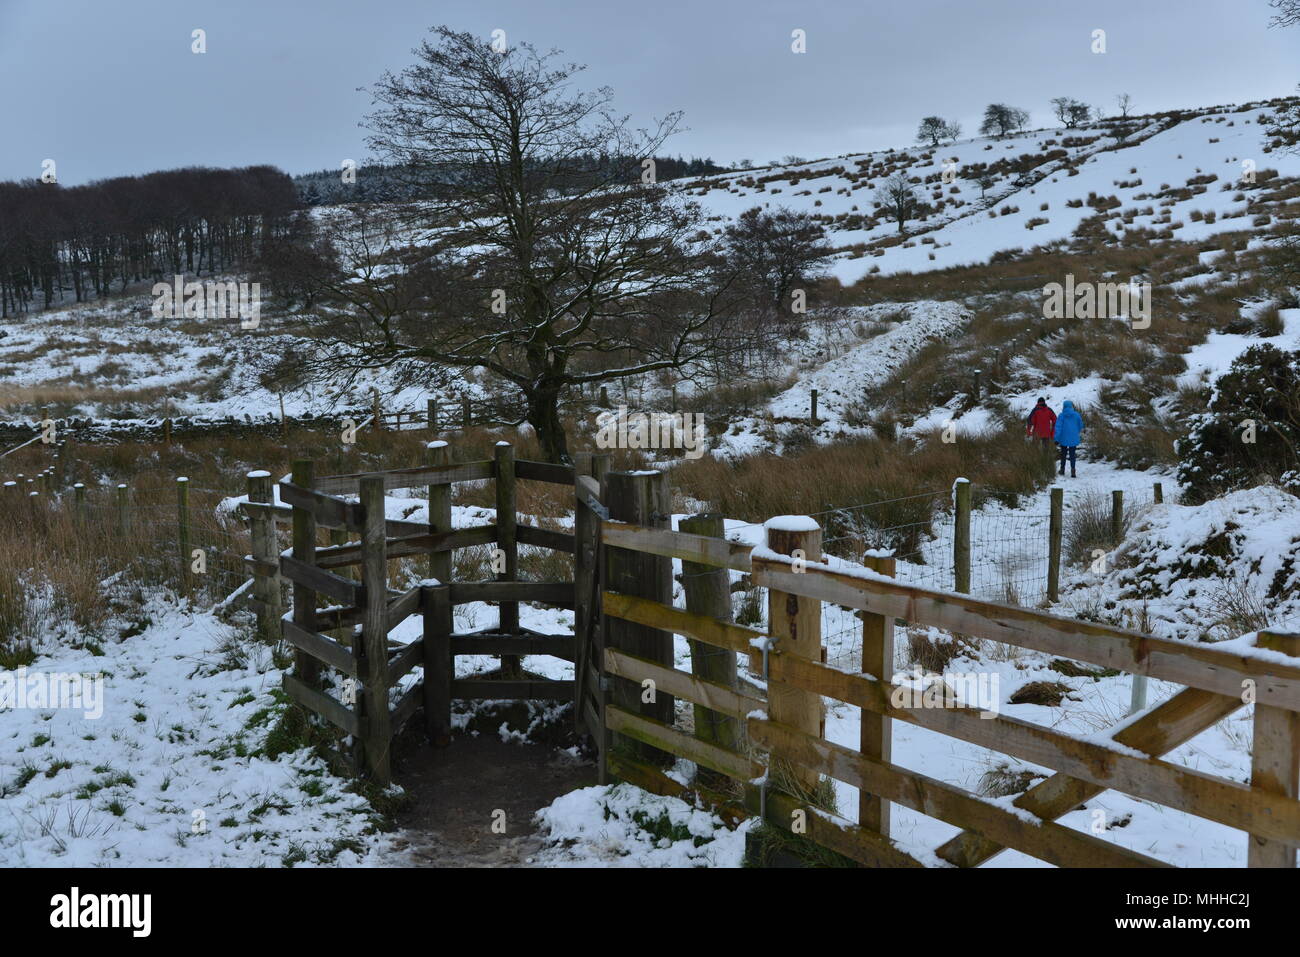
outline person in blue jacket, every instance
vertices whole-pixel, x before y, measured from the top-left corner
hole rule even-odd
[[[1081,417],[1070,400],[1066,400],[1055,424],[1054,431],[1054,439],[1059,448],[1059,474],[1064,476],[1066,462],[1068,457],[1071,477],[1076,477],[1076,452],[1084,425]]]

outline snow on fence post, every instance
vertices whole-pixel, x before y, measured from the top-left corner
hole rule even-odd
[[[682,575],[687,611],[725,622],[732,622],[732,607],[730,594],[730,574],[727,569],[683,560]],[[698,678],[733,690],[737,688],[736,652],[688,638],[691,656],[691,671]],[[741,752],[736,720],[697,703],[694,707],[695,738],[734,752]],[[679,521],[679,531],[721,539],[725,539],[725,523],[721,514],[698,514],[684,517]],[[697,780],[716,789],[725,782],[725,777],[700,766],[697,770]]]
[[[894,620],[892,616],[864,613],[862,617],[862,672],[884,683],[892,682],[894,663]],[[860,721],[860,751],[863,756],[886,765],[892,763],[892,720],[863,708]],[[859,825],[888,838],[890,831],[890,802],[860,789],[858,819]],[[893,578],[896,572],[896,560],[892,551],[879,550],[866,553],[864,560],[865,567]]]
[[[1254,706],[1253,736],[1250,787],[1293,799],[1300,798],[1300,712],[1265,705],[1257,701]],[[1296,849],[1288,843],[1251,834],[1248,838],[1248,867],[1296,868]],[[1261,648],[1300,659],[1300,633],[1284,633],[1260,631],[1256,644]]]
[[[247,493],[249,503],[265,506],[249,510],[249,524],[251,543],[251,555],[254,560],[253,579],[253,593],[259,633],[268,643],[279,640],[279,623],[282,613],[279,568],[279,552],[275,528],[275,516],[272,507],[274,500],[271,475],[266,471],[258,470],[247,473]],[[275,573],[267,573],[266,566],[274,566]]]
[[[819,663],[823,661],[821,634],[821,602],[817,599],[768,589],[769,633],[778,653],[806,659]],[[813,518],[805,516],[778,516],[765,522],[766,545],[771,551],[794,558],[793,569],[796,573],[804,570],[804,563],[822,561],[822,530]],[[823,737],[824,709],[820,695],[774,681],[768,681],[769,719],[817,738]],[[804,793],[793,796],[808,800],[817,793],[820,776],[815,770],[791,765],[781,769],[782,776]]]
[[[971,593],[971,542],[970,533],[971,511],[971,484],[969,479],[957,478],[954,484],[954,588],[956,592]]]
[[[1111,524],[1111,538],[1113,547],[1118,547],[1123,539],[1123,490],[1113,490],[1112,495]]]
[[[1047,586],[1047,600],[1053,603],[1059,601],[1059,587],[1061,554],[1063,533],[1063,487],[1054,484],[1050,490],[1049,548],[1048,555]]]
[[[364,593],[359,669],[364,691],[360,697],[364,766],[373,781],[385,787],[391,782],[391,718],[388,700],[388,627],[387,548],[385,502],[385,477],[381,472],[361,476],[359,481],[360,501],[363,512],[362,547],[362,582]]]

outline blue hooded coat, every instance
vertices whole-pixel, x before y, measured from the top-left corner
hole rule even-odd
[[[1056,421],[1054,432],[1054,441],[1062,446],[1069,447],[1078,446],[1083,428],[1082,418],[1074,408],[1071,401],[1065,400],[1062,410]]]

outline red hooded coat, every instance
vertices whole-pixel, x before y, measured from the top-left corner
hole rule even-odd
[[[1027,433],[1035,438],[1053,439],[1056,415],[1047,405],[1037,405],[1028,417]]]

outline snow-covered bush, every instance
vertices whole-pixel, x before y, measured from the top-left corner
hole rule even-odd
[[[1229,491],[1273,481],[1300,495],[1300,387],[1300,352],[1286,353],[1267,343],[1251,347],[1234,361],[1228,372],[1217,380],[1207,413],[1194,417],[1188,438],[1178,441],[1180,483],[1186,488],[1185,501],[1195,503]]]

